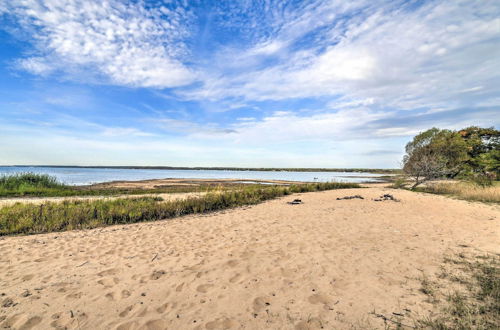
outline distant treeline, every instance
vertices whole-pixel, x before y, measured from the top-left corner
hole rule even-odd
[[[62,165],[58,166],[54,165],[14,165],[5,167],[32,167],[55,168],[91,168],[114,169],[140,169],[163,170],[205,170],[238,171],[278,171],[301,172],[359,172],[379,174],[397,174],[401,173],[401,169],[383,169],[361,168],[251,168],[229,167],[183,167],[161,166],[76,166]]]

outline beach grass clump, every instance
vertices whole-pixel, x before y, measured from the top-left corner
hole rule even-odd
[[[41,194],[53,191],[69,190],[69,187],[60,182],[54,177],[46,174],[26,173],[16,173],[18,174],[6,175],[0,175],[0,196],[22,195],[28,195],[34,193]]]
[[[359,184],[330,182],[326,183],[303,184],[287,186],[251,186],[235,190],[216,190],[199,197],[194,197],[178,200],[163,201],[161,198],[151,197],[87,200],[66,200],[62,202],[47,202],[37,205],[29,203],[18,203],[0,208],[0,235],[19,234],[30,234],[90,228],[109,225],[143,222],[171,218],[184,215],[208,212],[257,203],[278,197],[295,193],[347,188],[359,188]]]
[[[483,255],[472,257],[467,257],[462,254],[455,258],[447,258],[444,263],[449,264],[440,277],[441,281],[435,286],[441,288],[440,292],[433,291],[433,295],[441,297],[432,301],[441,309],[430,317],[418,320],[416,328],[444,329],[500,329],[500,257],[496,255]],[[450,292],[443,289],[452,287],[456,288]],[[423,287],[429,285],[422,282]]]
[[[472,182],[440,182],[430,183],[418,190],[420,191],[437,194],[450,195],[457,198],[471,201],[475,201],[496,203],[500,203],[500,182],[496,181],[492,186],[484,186],[478,185]]]

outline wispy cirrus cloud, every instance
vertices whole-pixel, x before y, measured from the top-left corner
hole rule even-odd
[[[30,34],[34,48],[31,55],[18,60],[18,66],[34,74],[41,75],[63,75],[68,79],[108,83],[125,86],[162,88],[180,86],[190,83],[195,79],[195,74],[179,58],[187,53],[183,40],[189,32],[185,23],[189,20],[190,12],[181,5],[161,6],[148,8],[141,2],[104,1],[84,0],[55,0],[51,1],[33,0],[20,1],[14,0],[5,5],[3,10],[11,14],[22,28]]]
[[[323,97],[337,97],[341,103],[372,99],[374,104],[403,109],[412,109],[425,106],[440,106],[455,107],[473,103],[497,93],[500,80],[498,73],[500,50],[499,44],[500,36],[500,6],[497,2],[469,1],[412,3],[398,2],[388,2],[376,3],[359,1],[343,6],[335,1],[315,3],[302,9],[295,19],[286,20],[267,38],[242,51],[231,50],[232,62],[225,56],[223,62],[235,67],[241,62],[241,70],[222,70],[223,74],[205,76],[205,84],[200,88],[182,92],[185,96],[197,99],[203,98],[220,99],[227,97],[240,97],[246,100],[280,100],[292,98]],[[249,68],[246,63],[265,63],[264,68],[256,64]]]
[[[214,123],[204,123],[202,124],[191,121],[175,119],[167,118],[161,118],[159,119],[154,119],[154,123],[158,126],[163,130],[169,132],[174,132],[187,134],[200,135],[216,136],[228,134],[237,132],[234,129],[217,127],[219,126]]]
[[[383,141],[384,139],[403,138],[409,139],[413,135],[432,127],[438,127],[456,129],[474,125],[488,127],[494,123],[500,112],[500,106],[486,107],[450,109],[438,111],[406,111],[402,113],[395,111],[375,111],[365,107],[349,108],[332,112],[326,111],[319,113],[306,112],[301,114],[295,112],[279,111],[258,120],[254,118],[242,118],[221,136],[210,134],[200,129],[190,131],[189,135],[202,140],[207,139],[216,139],[240,145],[253,145],[295,143],[317,143],[321,144],[335,142],[343,145],[347,141],[376,140]],[[398,155],[402,149],[393,153]]]

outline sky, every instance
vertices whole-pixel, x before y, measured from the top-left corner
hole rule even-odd
[[[326,1],[219,0],[215,1],[35,0],[0,0],[0,164],[190,166],[264,167],[395,168],[400,166],[405,144],[416,134],[432,127],[457,129],[473,125],[498,127],[500,122],[500,0],[415,1],[332,0]]]

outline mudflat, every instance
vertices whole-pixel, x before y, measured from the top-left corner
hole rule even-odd
[[[373,186],[363,189],[347,189],[292,195],[256,205],[203,215],[194,215],[170,220],[67,232],[0,238],[0,327],[23,329],[34,328],[111,329],[317,329],[384,328],[383,320],[376,315],[403,314],[409,318],[427,315],[432,306],[420,290],[420,276],[438,271],[444,256],[465,250],[480,253],[500,253],[500,208],[496,205],[469,202],[433,195]],[[392,194],[397,200],[374,201],[384,194]],[[336,199],[360,194],[364,199]],[[303,203],[295,205],[286,204],[293,199],[301,199]]]

